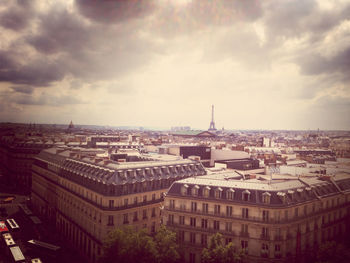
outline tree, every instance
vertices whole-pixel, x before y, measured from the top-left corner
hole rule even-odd
[[[202,261],[205,263],[230,263],[239,262],[242,260],[243,256],[243,252],[241,251],[238,252],[236,248],[231,241],[227,246],[222,243],[222,235],[219,233],[217,233],[211,237],[210,242],[208,248],[204,248],[202,251]]]
[[[133,262],[144,263],[154,262],[161,263],[175,263],[179,261],[178,245],[176,243],[176,234],[173,232],[168,230],[165,226],[161,226],[154,237],[148,235],[146,229],[136,231],[130,226],[128,227],[118,228],[110,232],[107,238],[104,242],[104,254],[100,259],[100,263],[129,263]]]
[[[154,238],[155,243],[157,252],[157,262],[160,263],[174,263],[179,261],[180,257],[178,250],[179,248],[176,242],[176,233],[169,230],[163,225],[160,228],[157,232]]]
[[[121,263],[128,263],[132,262],[147,263],[155,262],[157,253],[154,241],[147,233],[146,230],[135,231],[132,227],[126,227],[124,228],[118,228],[114,230],[109,233],[107,238],[104,243],[104,254],[100,260],[100,262],[108,263],[112,263],[116,262]]]

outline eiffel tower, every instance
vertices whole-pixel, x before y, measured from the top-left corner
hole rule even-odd
[[[210,123],[210,127],[209,127],[208,131],[216,131],[217,129],[215,128],[214,115],[214,105],[212,105],[212,118]]]

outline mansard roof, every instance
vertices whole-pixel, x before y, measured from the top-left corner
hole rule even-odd
[[[277,207],[296,204],[306,202],[324,197],[331,196],[340,192],[347,186],[350,191],[350,174],[347,179],[348,183],[343,187],[341,187],[332,181],[322,180],[315,178],[307,178],[299,179],[262,181],[256,180],[228,180],[224,177],[220,180],[216,175],[215,179],[210,179],[210,174],[202,177],[193,177],[174,182],[168,192],[168,196],[179,196],[183,195],[184,191],[181,191],[182,186],[187,185],[187,197],[185,198],[203,199],[219,201],[215,194],[215,190],[221,188],[224,193],[218,198],[223,201],[245,204],[264,206],[275,206]],[[191,188],[199,186],[198,195],[196,196],[191,196]],[[208,186],[211,189],[208,198],[204,194],[204,189],[208,189]],[[263,196],[268,195],[270,199],[268,203],[263,203]],[[245,193],[250,195],[247,202],[243,195]],[[234,191],[234,195],[228,195],[225,193]]]

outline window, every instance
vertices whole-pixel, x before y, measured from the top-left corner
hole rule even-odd
[[[214,205],[214,214],[219,215],[220,213],[220,205]]]
[[[114,200],[109,200],[109,208],[114,208]]]
[[[249,216],[248,212],[248,208],[242,208],[242,218],[248,218]]]
[[[194,196],[198,196],[198,191],[199,187],[200,186],[196,185],[192,188],[192,195]]]
[[[298,208],[295,208],[295,212],[294,216],[297,217],[298,217]]]
[[[286,214],[284,216],[286,221],[287,219],[288,221],[288,209],[287,211],[286,209],[284,214]]]
[[[245,201],[250,201],[250,192],[247,190],[246,190],[242,192],[242,200]]]
[[[123,224],[128,224],[129,223],[128,218],[128,214],[123,214]]]
[[[263,243],[262,245],[261,254],[262,257],[268,257],[268,256],[269,250],[268,252],[269,248],[268,244]]]
[[[151,229],[151,233],[154,233],[155,231],[155,222],[152,222]]]
[[[195,263],[196,261],[196,254],[192,253],[189,254],[189,260],[190,258],[189,263]]]
[[[225,226],[225,230],[228,232],[232,232],[232,222],[226,222]]]
[[[203,190],[203,196],[205,197],[209,197],[210,189],[209,185],[208,187],[207,185]]]
[[[226,199],[231,200],[235,199],[234,198],[234,195],[235,191],[231,188],[227,190],[226,193]]]
[[[138,202],[138,197],[136,197],[138,196],[134,197],[134,204],[137,204]]]
[[[264,223],[265,222],[269,221],[269,211],[265,210],[263,210],[263,214],[262,215]]]
[[[178,233],[178,238],[180,242],[183,242],[184,241],[185,233],[184,231],[180,230]]]
[[[218,187],[220,188],[215,189],[215,198],[221,198],[222,196],[222,190],[223,192],[222,188]]]
[[[202,206],[202,212],[206,214],[208,213],[208,203],[203,203]]]
[[[268,228],[264,227],[262,229],[262,235],[261,233],[262,237],[263,238],[268,238],[269,237],[269,233]]]
[[[181,194],[183,195],[187,195],[188,189],[188,185],[186,184],[182,186],[181,189]]]
[[[196,242],[196,234],[194,233],[190,233],[190,243],[195,244]]]
[[[175,200],[170,200],[170,209],[174,209],[175,207]]]
[[[108,218],[108,225],[111,225],[109,226],[114,225],[114,219],[113,215],[109,215]]]
[[[208,227],[208,220],[206,219],[202,219],[201,222],[201,227],[205,229]]]
[[[138,221],[138,212],[136,211],[134,212],[133,221]]]
[[[179,216],[179,223],[180,225],[184,225],[185,223],[185,217],[183,216]]]
[[[168,222],[170,225],[174,224],[174,215],[170,214],[168,216]]]
[[[230,217],[232,216],[232,206],[226,206],[226,215]]]
[[[247,236],[248,234],[248,224],[242,224],[241,229],[241,235],[243,236]]]
[[[208,239],[206,234],[202,234],[201,237],[201,245],[203,246],[207,246],[207,239]]]
[[[220,222],[216,220],[214,220],[213,225],[214,230],[219,230],[220,228]]]
[[[248,249],[248,241],[244,240],[241,240],[241,247],[243,251],[244,249],[247,253]]]
[[[152,200],[155,200],[156,198],[156,194],[152,194]]]
[[[124,199],[124,206],[128,206],[128,199]]]
[[[271,194],[268,192],[266,192],[262,194],[262,197],[263,203],[268,204],[270,204],[270,200]]]
[[[191,210],[192,212],[196,212],[197,210],[197,203],[195,202],[191,202]]]
[[[152,208],[152,215],[150,216],[155,217],[156,215],[156,214],[155,210],[156,212],[155,208]]]
[[[275,250],[276,252],[280,252],[281,250],[280,244],[276,244],[275,246]]]
[[[196,227],[196,218],[192,217],[190,219],[190,224],[192,227]]]
[[[143,210],[143,219],[147,219],[147,210]]]
[[[147,195],[144,195],[143,198],[143,202],[147,202]]]

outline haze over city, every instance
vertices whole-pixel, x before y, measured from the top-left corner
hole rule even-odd
[[[349,129],[350,99],[349,79],[350,73],[350,1],[270,1],[194,0],[154,1],[150,0],[114,1],[71,0],[63,1],[24,1],[2,0],[0,6],[0,122],[51,123],[68,123],[72,120],[76,124],[155,126],[169,127],[186,125],[207,130],[210,121],[211,105],[215,104],[215,119],[217,128],[238,129]]]

